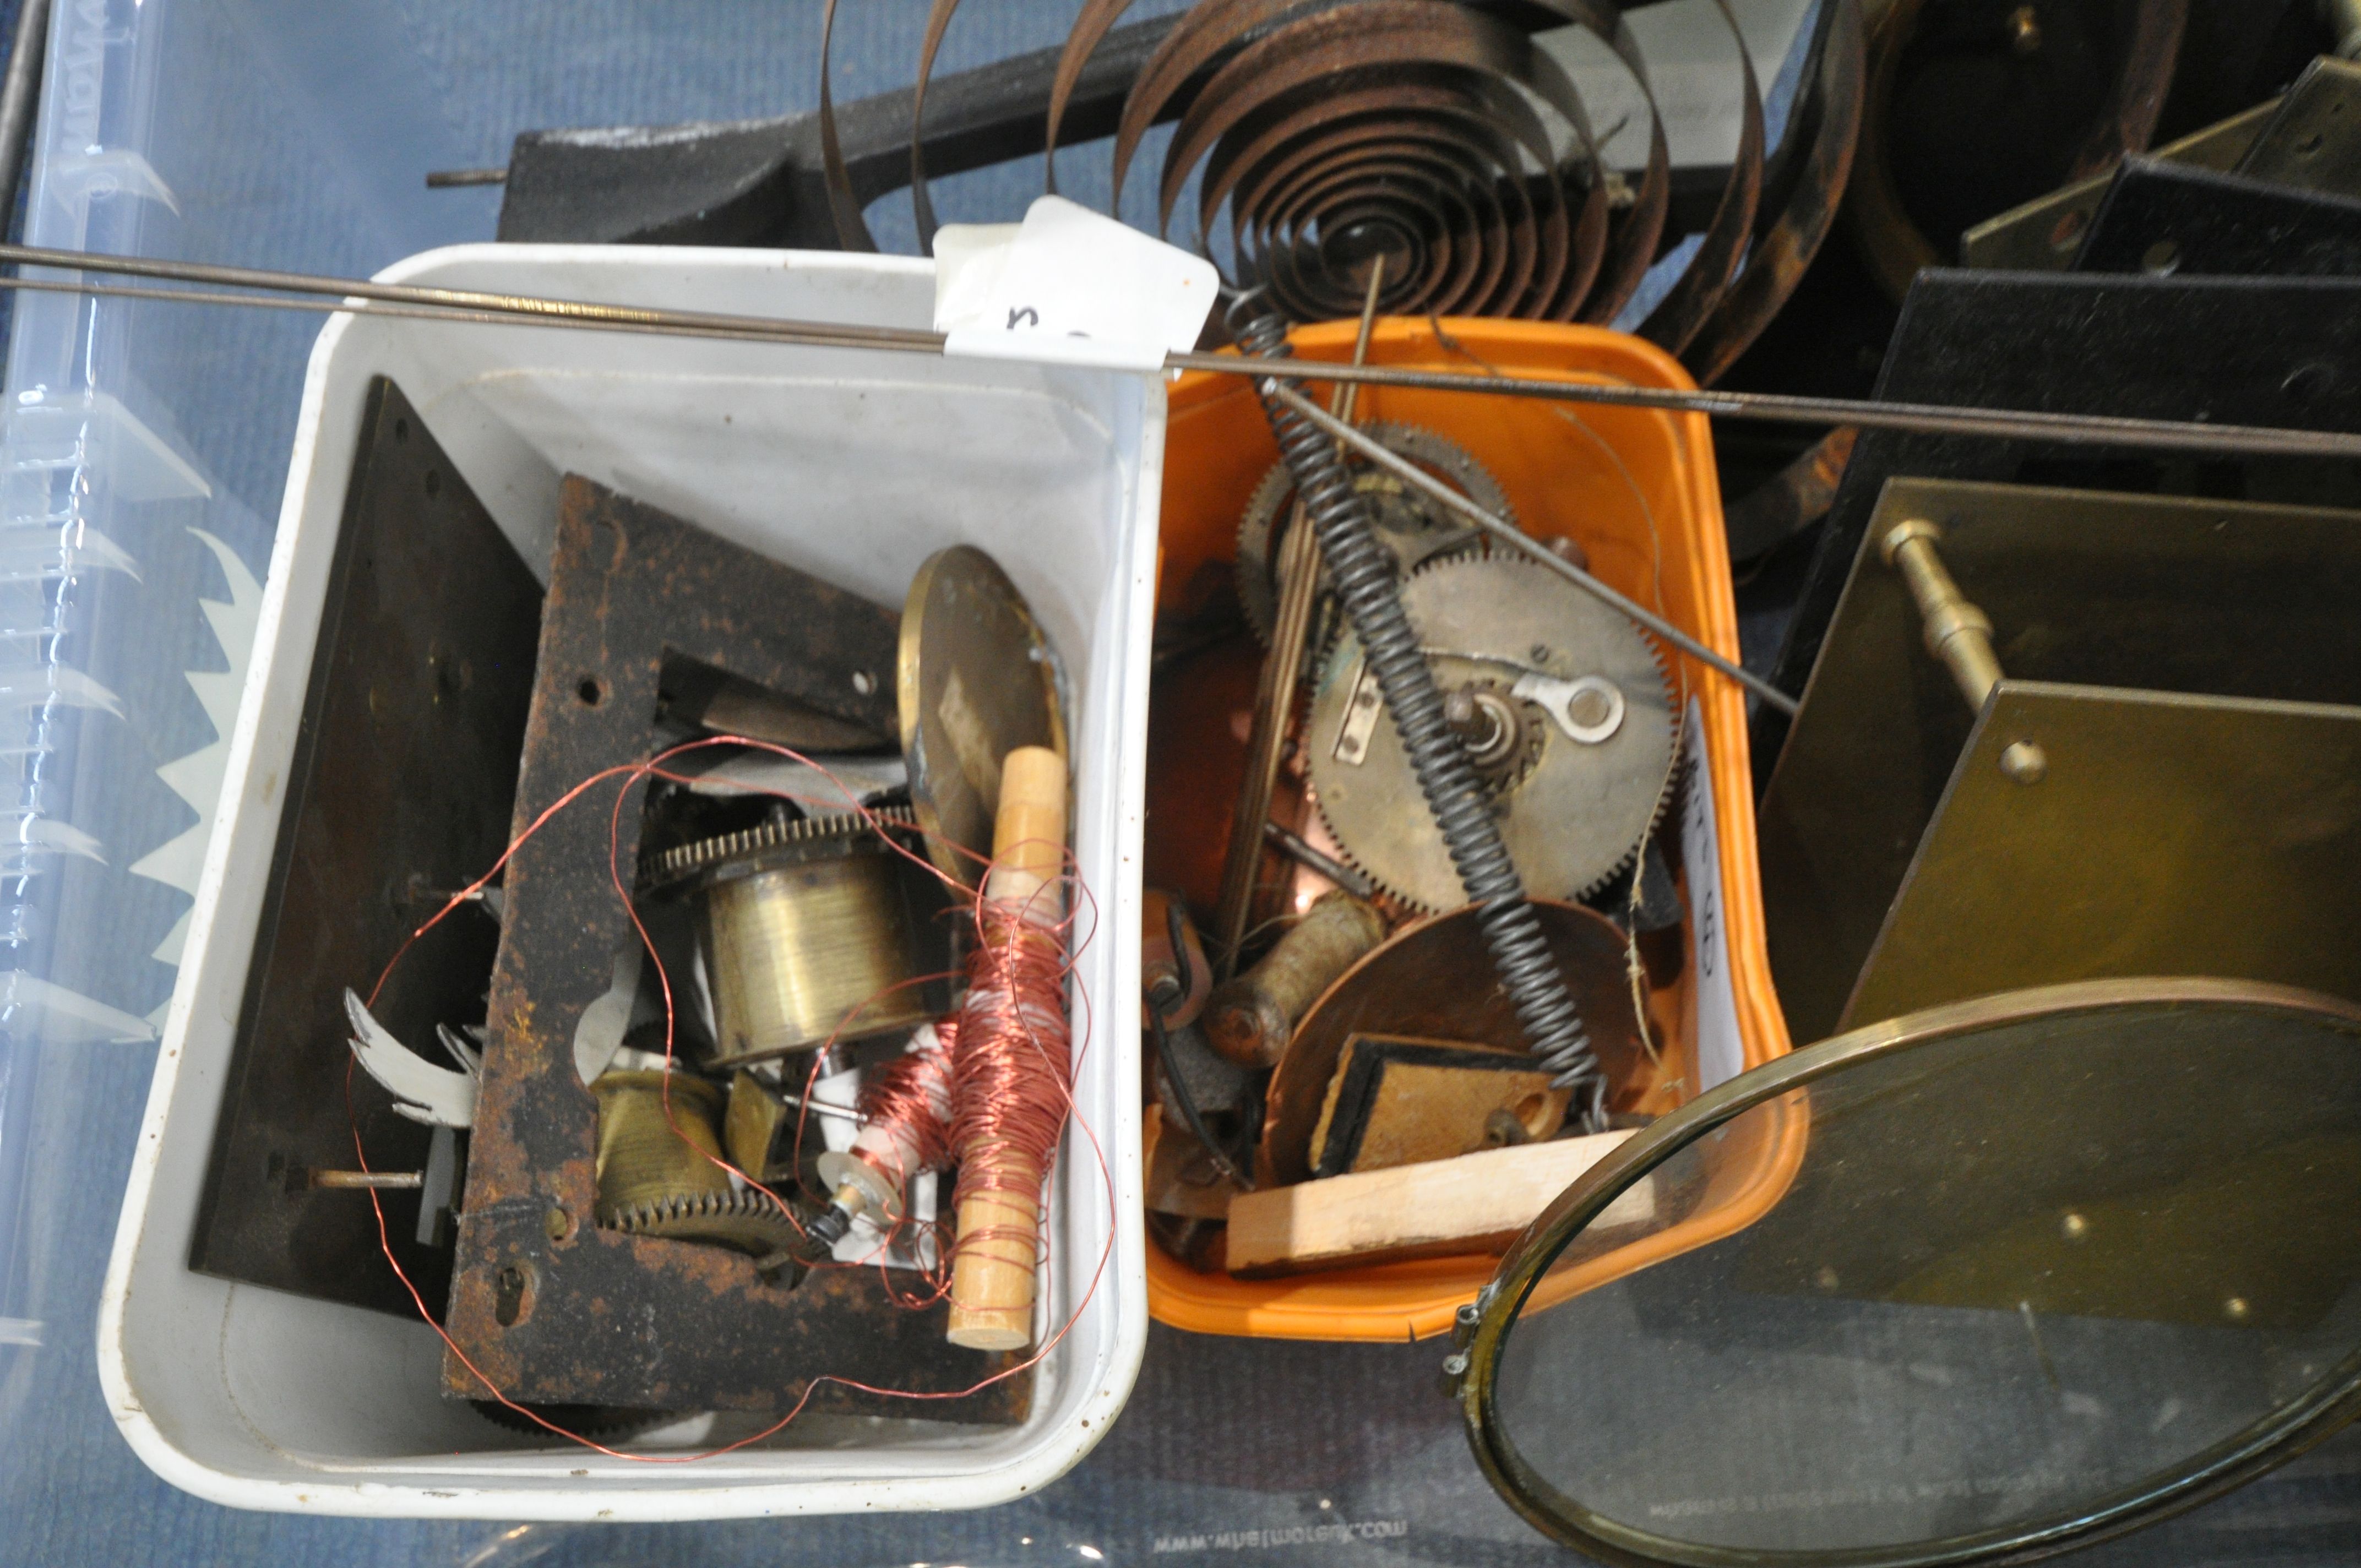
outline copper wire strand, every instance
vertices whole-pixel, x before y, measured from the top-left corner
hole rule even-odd
[[[948,1059],[956,1047],[958,1026],[956,1017],[940,1020],[934,1025],[938,1044],[930,1050],[905,1051],[866,1072],[855,1105],[863,1124],[887,1129],[898,1134],[897,1146],[913,1150],[909,1168],[881,1172],[890,1180],[906,1181],[917,1174],[939,1170],[949,1164],[951,1149],[949,1119],[942,1107],[948,1106],[950,1086]]]
[[[794,1141],[799,1157],[806,1135],[811,1124],[811,1107],[816,1103],[829,1104],[814,1100],[821,1069],[840,1038],[844,1023],[872,1014],[880,1002],[900,991],[959,977],[961,970],[942,970],[909,977],[872,992],[847,1011],[835,1030],[805,1054],[810,1064],[797,1103],[798,1112]],[[798,1187],[807,1196],[825,1200],[830,1195],[803,1182],[798,1173]],[[859,1118],[861,1100],[857,1092],[855,1106],[849,1108]],[[873,1068],[863,1072],[864,1092],[869,1073],[881,1069]]]
[[[880,1387],[827,1372],[814,1376],[787,1412],[770,1426],[724,1445],[687,1455],[629,1453],[572,1431],[505,1395],[440,1323],[394,1252],[380,1196],[374,1188],[368,1190],[384,1258],[426,1324],[493,1400],[555,1436],[619,1461],[653,1464],[686,1464],[726,1455],[766,1440],[794,1421],[824,1383],[879,1397],[933,1401],[965,1398],[1038,1366],[1070,1335],[1103,1282],[1115,1251],[1112,1225],[1071,1314],[1028,1356],[960,1390],[925,1391]],[[479,878],[456,892],[445,905],[405,937],[372,986],[367,1002],[372,1006],[398,964],[420,938],[482,890],[544,826],[604,780],[624,777],[610,820],[609,877],[657,976],[664,1004],[666,1063],[673,1060],[676,1014],[669,976],[637,914],[620,872],[620,829],[622,803],[635,782],[662,774],[662,764],[690,751],[722,745],[754,748],[816,768],[895,852],[955,887],[962,885],[884,832],[883,822],[822,764],[788,748],[732,734],[683,742],[646,761],[603,769],[577,784],[534,817]],[[1068,1092],[1064,1101],[1066,1116],[1091,1148],[1112,1217],[1115,1201],[1113,1174],[1104,1146]],[[1076,976],[1073,1000],[1082,1025],[1077,1064],[1087,1050],[1093,1018],[1086,990]],[[1071,880],[1079,903],[1093,914],[1089,934],[1073,945],[1068,972],[1096,930],[1096,903],[1078,876]],[[354,1063],[346,1063],[346,1094],[358,1169],[370,1171],[350,1095]],[[789,1207],[734,1166],[699,1151],[701,1157],[772,1197],[796,1222]],[[954,851],[982,863],[979,886],[989,874],[992,862],[954,843]],[[677,1136],[685,1136],[673,1114],[667,1080],[664,1096],[666,1118]],[[769,791],[784,798],[802,800],[788,791]]]
[[[928,1284],[923,1291],[908,1291],[894,1276],[891,1261],[895,1244],[905,1241],[917,1227],[906,1212],[903,1218],[884,1228],[878,1244],[856,1259],[842,1261],[829,1257],[815,1260],[807,1265],[813,1271],[828,1268],[862,1269],[875,1266],[888,1299],[906,1310],[923,1310],[948,1297],[950,1282],[949,1248],[939,1246],[934,1265],[914,1268]],[[822,1065],[836,1040],[834,1036],[810,1054],[811,1065],[807,1074],[793,1141],[797,1182],[809,1196],[824,1200],[829,1197],[805,1184],[801,1174],[803,1145],[810,1125],[808,1111]],[[912,1058],[907,1053],[866,1072],[854,1107],[867,1124],[873,1076]],[[884,1174],[905,1185],[915,1171]],[[846,1016],[857,1015],[871,1004],[866,1001]],[[920,1258],[914,1240],[906,1249],[914,1258]],[[939,1124],[928,1106],[919,1114]],[[918,979],[920,983],[948,975],[931,975]],[[948,1130],[939,1134],[948,1148]],[[929,1168],[922,1158],[917,1168]],[[939,1033],[945,1023],[938,1021]],[[948,1070],[939,1063],[937,1070]]]
[[[1033,913],[1039,892],[1022,907],[986,896],[979,899],[976,916],[978,942],[970,958],[968,992],[961,1009],[957,1048],[951,1058],[953,1093],[952,1141],[960,1155],[959,1199],[1000,1190],[1035,1203],[1072,1108],[1072,1049],[1064,993],[1071,965],[1064,940],[1065,918],[1052,925]],[[990,1239],[1022,1241],[1040,1263],[1042,1228],[1037,1223],[1020,1236],[1018,1226],[987,1226],[960,1237],[961,1247]]]
[[[873,1122],[904,1127],[919,1152],[909,1169],[880,1173],[904,1188],[913,1176],[948,1166],[950,1150],[947,1116],[937,1113],[926,1089],[927,1078],[941,1077],[949,1095],[948,1048],[956,1033],[956,1018],[947,1017],[934,1023],[940,1044],[933,1052],[906,1052],[865,1071],[855,1107],[864,1127]],[[928,1266],[914,1236],[921,1228],[941,1230],[941,1222],[916,1222],[906,1212],[889,1226],[882,1226],[880,1243],[858,1258],[847,1261],[826,1258],[809,1263],[810,1269],[876,1267],[888,1298],[907,1310],[920,1310],[946,1298],[950,1288],[949,1248],[938,1246],[935,1263]],[[808,1112],[820,1065],[834,1042],[834,1036],[812,1055],[794,1139],[797,1181],[801,1183],[802,1148],[809,1125]],[[897,1243],[919,1264],[913,1270],[928,1283],[925,1292],[909,1292],[895,1278],[890,1259]],[[921,983],[950,976],[947,971],[899,984]],[[873,997],[846,1015],[858,1016],[877,999]],[[829,1197],[806,1187],[807,1193],[818,1198]]]

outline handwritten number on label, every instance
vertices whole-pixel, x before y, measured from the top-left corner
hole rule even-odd
[[[1039,326],[1039,318],[1037,311],[1029,306],[1010,309],[1005,330],[1016,331],[1022,325]]]

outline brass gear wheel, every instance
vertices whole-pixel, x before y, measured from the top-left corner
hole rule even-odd
[[[1472,549],[1479,536],[1460,518],[1390,475],[1352,457],[1346,459],[1356,488],[1370,502],[1378,540],[1392,553],[1401,574],[1411,572],[1440,554]],[[1257,639],[1268,647],[1278,611],[1278,550],[1285,536],[1294,496],[1293,479],[1283,461],[1269,468],[1253,493],[1239,524],[1235,559],[1236,586],[1242,606]],[[1459,445],[1424,427],[1380,421],[1366,427],[1366,433],[1391,451],[1428,470],[1492,513],[1514,524],[1515,512],[1497,479]]]
[[[1547,744],[1548,715],[1539,705],[1517,696],[1510,681],[1475,677],[1446,694],[1446,717],[1461,702],[1471,711],[1459,724],[1480,781],[1496,800],[1522,784],[1541,762]]]
[[[1588,898],[1631,865],[1670,796],[1677,740],[1669,674],[1656,644],[1623,616],[1554,575],[1510,555],[1463,555],[1436,561],[1411,575],[1402,598],[1447,703],[1466,693],[1519,727],[1510,745],[1481,723],[1455,724],[1489,781],[1504,841],[1530,895],[1553,899]],[[1320,814],[1349,861],[1406,905],[1432,912],[1463,905],[1464,890],[1356,639],[1347,631],[1323,663],[1305,732],[1312,789]],[[1481,748],[1489,740],[1498,755],[1488,772]]]
[[[598,1227],[625,1234],[724,1246],[761,1259],[793,1255],[798,1258],[813,1245],[780,1210],[780,1201],[753,1190],[676,1195],[599,1212]]]
[[[906,839],[917,833],[917,822],[911,807],[878,806],[866,815],[856,812],[816,815],[764,823],[749,829],[691,841],[641,857],[637,884],[643,892],[665,886],[730,861],[784,865],[837,857],[848,852],[886,852],[886,836]]]

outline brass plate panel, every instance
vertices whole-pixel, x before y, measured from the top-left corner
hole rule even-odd
[[[2114,169],[2070,183],[1968,229],[1961,239],[1961,264],[1971,269],[2007,270],[2067,270],[2075,263],[2082,240],[2114,181]],[[2281,100],[2274,99],[2194,132],[2149,155],[2163,161],[2227,172],[2236,170],[2281,106]]]
[[[942,872],[971,887],[990,860],[1002,759],[1022,745],[1046,746],[1065,759],[1069,749],[1049,647],[1023,597],[989,554],[961,544],[939,552],[920,566],[906,594],[897,659],[898,732],[908,768],[912,800],[930,857]]]
[[[2305,191],[2351,196],[2361,195],[2361,64],[2324,56],[2315,60],[2279,103],[2278,111],[2234,170],[2249,177]]]
[[[1885,487],[1763,803],[1759,826],[1770,957],[1792,1034],[1806,1040],[1834,1033],[1968,743],[1974,722],[1948,672],[1925,652],[1917,616],[1899,576],[1877,561],[1872,543],[1900,520],[1925,517],[1943,526],[1942,558],[1966,596],[1993,619],[2000,663],[2013,682],[2336,706],[2361,696],[2361,512],[1897,477]]]
[[[2279,983],[2361,1001],[2361,708],[2007,683],[1998,691],[1962,760],[1839,1025],[1840,1029],[1996,992],[2070,981],[2148,975],[2217,976]],[[2019,742],[2040,746],[2048,766],[2039,783],[2019,784],[2002,772],[2000,752]]]

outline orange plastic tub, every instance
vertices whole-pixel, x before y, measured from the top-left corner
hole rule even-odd
[[[1740,649],[1708,421],[1702,416],[1365,386],[1356,417],[1424,424],[1460,444],[1501,482],[1525,531],[1543,538],[1571,535],[1587,551],[1593,573],[1734,660]],[[1149,1309],[1158,1320],[1188,1331],[1281,1338],[1398,1342],[1441,1333],[1491,1277],[1499,1259],[1481,1254],[1255,1282],[1195,1272],[1148,1245]],[[1250,491],[1279,456],[1251,384],[1242,378],[1191,372],[1171,386],[1162,516],[1159,613],[1183,613],[1220,586]],[[1701,719],[1719,850],[1720,925],[1742,1068],[1753,1068],[1790,1048],[1765,955],[1743,693],[1686,656],[1674,663],[1682,699]],[[1642,340],[1596,328],[1480,319],[1389,319],[1375,328],[1371,362],[1657,387],[1694,385],[1675,360]],[[1699,1005],[1718,1006],[1700,980],[1698,878],[1691,872],[1682,891],[1690,909],[1686,959],[1675,981],[1649,998],[1666,1067],[1653,1110],[1670,1110],[1696,1093]],[[1158,779],[1151,777],[1150,881],[1155,882],[1158,835],[1224,836],[1236,772],[1194,759],[1186,792],[1200,807],[1157,822]],[[1292,342],[1304,358],[1347,359],[1356,325],[1338,322],[1298,330]],[[1745,1222],[1735,1211],[1680,1239],[1690,1245]]]

